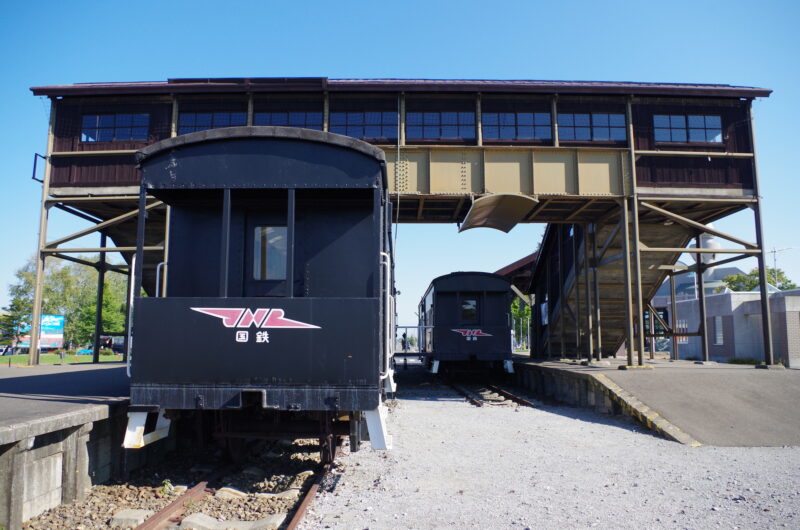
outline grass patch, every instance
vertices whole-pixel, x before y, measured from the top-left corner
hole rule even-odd
[[[763,364],[762,361],[754,358],[744,357],[739,357],[735,358],[732,358],[727,361],[729,364],[746,365],[754,365]]]
[[[60,354],[40,354],[40,364],[71,364],[92,363],[92,355],[76,355],[70,352],[66,354],[62,361]],[[17,354],[19,355],[0,356],[0,366],[17,365],[28,365],[28,354]],[[122,360],[122,355],[100,355],[100,362],[116,362]]]

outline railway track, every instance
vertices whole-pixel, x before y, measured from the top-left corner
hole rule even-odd
[[[258,528],[277,527],[295,530],[304,518],[308,508],[316,496],[323,481],[331,469],[331,464],[325,464],[314,472],[312,484],[308,485],[308,477],[300,478],[300,487],[291,488],[282,493],[262,493],[250,494],[227,487],[222,487],[226,478],[243,472],[240,464],[228,464],[211,471],[201,480],[167,505],[159,510],[138,526],[135,530],[159,530],[167,528],[181,528],[183,520],[194,515],[186,513],[188,507],[202,507],[213,502],[226,501],[233,503],[245,501],[254,496],[258,498],[267,495],[273,495],[277,498],[295,501],[284,505],[294,504],[287,511],[287,517],[270,517],[259,520]],[[225,522],[240,524],[245,521],[219,521],[220,528],[224,528]],[[282,494],[299,490],[296,497]],[[197,521],[186,519],[191,527]],[[296,478],[290,483],[295,484],[298,479]],[[193,513],[204,513],[205,509]]]
[[[528,399],[513,392],[507,388],[492,384],[468,383],[460,383],[448,378],[443,378],[444,382],[453,389],[460,394],[471,404],[478,407],[483,407],[484,405],[495,406],[523,406],[535,408],[535,404]]]

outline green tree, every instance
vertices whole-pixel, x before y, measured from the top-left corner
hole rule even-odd
[[[731,291],[750,291],[759,286],[759,273],[757,268],[753,268],[748,274],[743,274],[729,275],[722,280]],[[781,290],[787,290],[797,288],[796,284],[791,281],[781,269],[766,268],[768,282]]]
[[[47,263],[43,296],[42,313],[47,314],[57,314],[65,316],[64,340],[66,345],[84,345],[90,342],[94,333],[96,303],[97,271],[90,267],[72,263],[66,263],[60,260],[50,259]],[[0,319],[0,338],[9,340],[16,335],[20,322],[27,322],[30,318],[33,298],[35,271],[35,263],[33,258],[17,271],[16,280],[9,288],[10,303],[3,310],[4,314]],[[120,332],[124,331],[126,293],[126,278],[116,273],[106,272],[104,286],[103,315],[103,331],[108,332]],[[91,257],[83,257],[90,261],[95,261]]]

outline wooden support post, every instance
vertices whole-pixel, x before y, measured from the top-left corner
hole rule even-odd
[[[645,335],[644,322],[644,310],[641,271],[642,273],[640,246],[639,216],[638,211],[638,199],[634,196],[631,200],[632,208],[633,241],[634,245],[633,250],[634,279],[635,283],[636,307],[637,312],[636,316],[638,332],[637,339],[638,364],[643,366],[644,339]]]
[[[563,229],[562,225],[557,225],[557,249],[558,267],[559,289],[559,302],[560,312],[559,323],[560,345],[560,358],[562,359],[566,357],[565,340],[566,332],[565,328],[566,314],[566,304],[564,284],[563,261]]]
[[[589,232],[587,223],[582,225],[583,248],[584,294],[586,309],[586,353],[587,361],[591,363],[593,356],[593,335],[592,302],[590,294],[590,279],[589,256]]]
[[[601,314],[600,301],[599,278],[599,271],[597,261],[597,237],[598,225],[593,222],[592,247],[593,276],[594,306],[594,323],[596,331],[596,360],[600,361],[602,357],[602,335]]]
[[[709,361],[709,356],[707,334],[707,326],[706,321],[707,317],[706,310],[705,290],[704,277],[705,268],[702,263],[702,254],[697,252],[696,257],[698,269],[695,273],[697,281],[696,281],[699,306],[699,331],[701,339],[701,353],[703,361]],[[701,234],[696,235],[696,246],[699,250],[702,247]]]
[[[575,359],[579,360],[581,355],[582,339],[581,333],[582,321],[582,305],[580,285],[580,281],[581,261],[579,257],[580,246],[578,244],[578,225],[571,225],[572,233],[572,254],[573,282],[576,298],[575,321]]]
[[[30,341],[28,361],[28,365],[39,365],[39,346],[44,285],[45,275],[46,255],[42,251],[46,244],[49,210],[47,203],[52,167],[50,156],[53,151],[54,139],[54,132],[56,113],[56,106],[55,101],[51,100],[50,117],[48,133],[47,157],[42,187],[39,230],[37,246],[35,257],[35,272],[34,295],[32,303],[32,315],[30,325]]]
[[[672,271],[669,276],[670,288],[670,322],[672,330],[672,335],[671,339],[672,343],[672,360],[679,360],[679,350],[677,332],[678,327],[676,294],[675,275]]]
[[[633,311],[632,302],[631,281],[632,283],[631,272],[630,245],[628,199],[624,198],[621,203],[622,210],[621,215],[622,231],[624,280],[625,294],[626,322],[625,331],[626,337],[627,365],[633,365],[634,337],[633,320],[634,316]]]
[[[99,363],[100,359],[101,336],[103,329],[102,319],[103,314],[104,283],[106,267],[106,253],[100,253],[96,267],[98,275],[96,308],[94,333],[93,342],[93,363]],[[106,247],[107,242],[107,237],[105,233],[101,231],[100,238],[100,247]]]

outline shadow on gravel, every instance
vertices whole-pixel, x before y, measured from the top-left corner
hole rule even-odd
[[[461,383],[498,383],[533,402],[536,406],[535,410],[548,414],[554,414],[583,422],[614,427],[627,431],[656,436],[629,417],[620,415],[613,416],[601,414],[588,409],[571,406],[548,400],[544,401],[525,391],[508,383],[506,375],[487,372],[485,376],[474,372],[459,374],[457,381]],[[440,376],[429,372],[420,364],[416,363],[405,367],[398,365],[395,374],[398,390],[396,396],[397,400],[466,403],[465,399],[443,382]],[[483,408],[491,409],[491,404]]]

